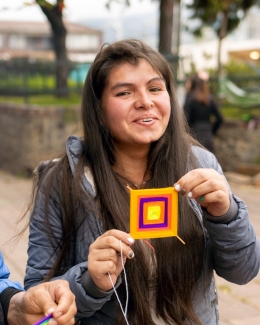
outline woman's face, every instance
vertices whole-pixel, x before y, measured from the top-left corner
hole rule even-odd
[[[142,59],[136,66],[127,63],[123,63],[111,70],[106,87],[104,89],[102,96],[102,105],[106,115],[107,119],[108,128],[116,141],[117,146],[123,148],[129,146],[146,146],[150,147],[151,143],[159,139],[164,133],[168,124],[171,109],[169,96],[164,79],[152,67],[147,61]]]

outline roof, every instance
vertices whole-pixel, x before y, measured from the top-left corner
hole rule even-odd
[[[41,36],[46,35],[46,36],[51,34],[51,30],[49,22],[47,20],[45,22],[41,22],[19,21],[0,21],[0,34],[23,34],[35,36]],[[71,34],[102,34],[102,31],[95,29],[82,25],[66,21],[64,21],[67,32]]]

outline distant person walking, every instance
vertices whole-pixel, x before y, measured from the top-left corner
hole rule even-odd
[[[184,105],[184,110],[187,121],[191,129],[192,135],[206,148],[210,151],[214,153],[214,142],[213,137],[216,133],[223,121],[222,115],[215,101],[210,93],[206,80],[196,74],[189,77],[186,82],[186,89],[187,93]],[[212,120],[214,117],[214,121]]]

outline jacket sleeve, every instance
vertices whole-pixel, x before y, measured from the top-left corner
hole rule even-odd
[[[237,207],[232,210],[236,212],[233,216],[227,215],[219,218],[211,216],[211,217],[205,212],[203,216],[204,225],[207,230],[212,245],[212,249],[214,268],[217,274],[229,281],[238,284],[245,284],[254,278],[258,273],[260,265],[260,245],[259,241],[256,237],[255,231],[249,219],[249,216],[246,204],[240,199],[230,192],[230,198]],[[210,154],[212,161],[212,167],[223,175],[223,172],[214,155]]]
[[[17,282],[12,282],[14,281],[9,280],[9,277],[10,273],[8,268],[4,261],[1,251],[0,252],[0,293],[1,293],[6,289],[11,287],[12,288],[19,290],[19,291],[24,290],[21,285]]]
[[[191,128],[193,122],[192,119],[192,105],[193,99],[191,95],[189,94],[187,94],[185,100],[183,110],[188,124]]]
[[[214,115],[215,119],[214,123],[212,125],[212,131],[213,135],[215,135],[223,122],[223,117],[219,108],[217,104],[213,98],[211,98],[210,102],[212,114]]]
[[[24,282],[26,290],[30,287],[38,284],[42,281],[56,261],[57,255],[60,251],[54,249],[51,241],[45,230],[44,219],[45,199],[44,188],[40,188],[36,197],[31,219],[30,223],[28,253],[28,257]],[[87,270],[87,260],[81,263],[76,265],[73,264],[73,259],[71,259],[67,272],[60,276],[51,279],[51,280],[60,279],[64,279],[68,281],[70,285],[70,288],[75,295],[78,312],[75,318],[89,317],[102,307],[107,301],[111,299],[113,292],[110,292],[100,298],[91,295],[91,292],[86,292],[81,284],[81,277]],[[56,240],[60,241],[62,237],[62,223],[59,202],[59,196],[57,192],[53,191],[49,201],[49,206],[48,213],[50,221],[50,226]],[[76,254],[73,251],[71,255]]]
[[[229,281],[238,284],[245,284],[253,279],[258,273],[260,265],[260,246],[253,227],[249,220],[247,208],[244,202],[235,196],[233,194],[233,198],[238,205],[238,213],[232,221],[225,223],[224,220],[220,223],[215,222],[204,217],[204,225],[208,232],[212,247],[214,267],[217,274]]]

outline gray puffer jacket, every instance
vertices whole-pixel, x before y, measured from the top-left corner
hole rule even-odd
[[[247,208],[244,202],[230,192],[231,204],[230,209],[224,216],[216,218],[203,211],[193,198],[190,202],[204,229],[206,246],[204,263],[206,275],[213,279],[205,294],[203,291],[194,298],[194,305],[197,313],[204,325],[218,325],[218,300],[214,282],[213,269],[220,276],[231,282],[238,284],[245,284],[254,278],[258,274],[260,263],[260,245],[248,216]],[[115,321],[115,297],[113,290],[106,292],[99,290],[92,281],[88,273],[88,251],[90,244],[94,242],[96,238],[102,234],[102,225],[96,222],[95,216],[85,210],[87,217],[75,236],[75,241],[71,243],[71,257],[69,269],[66,273],[58,277],[67,280],[73,293],[75,294],[78,311],[76,318],[83,325],[113,325]],[[38,193],[33,210],[33,217],[30,227],[28,258],[24,283],[26,289],[39,283],[52,267],[55,261],[55,255],[51,244],[44,228],[44,207],[45,197],[43,184]],[[58,240],[62,237],[61,226],[59,195],[56,191],[51,198],[49,208],[50,224]],[[83,147],[81,140],[75,136],[70,136],[67,142],[67,153],[72,171],[74,171]],[[194,152],[197,157],[202,168],[213,168],[222,175],[222,171],[214,155],[198,147],[194,147]],[[85,173],[83,180],[85,189],[94,197],[95,193],[91,173]],[[116,285],[120,286],[120,277]]]

